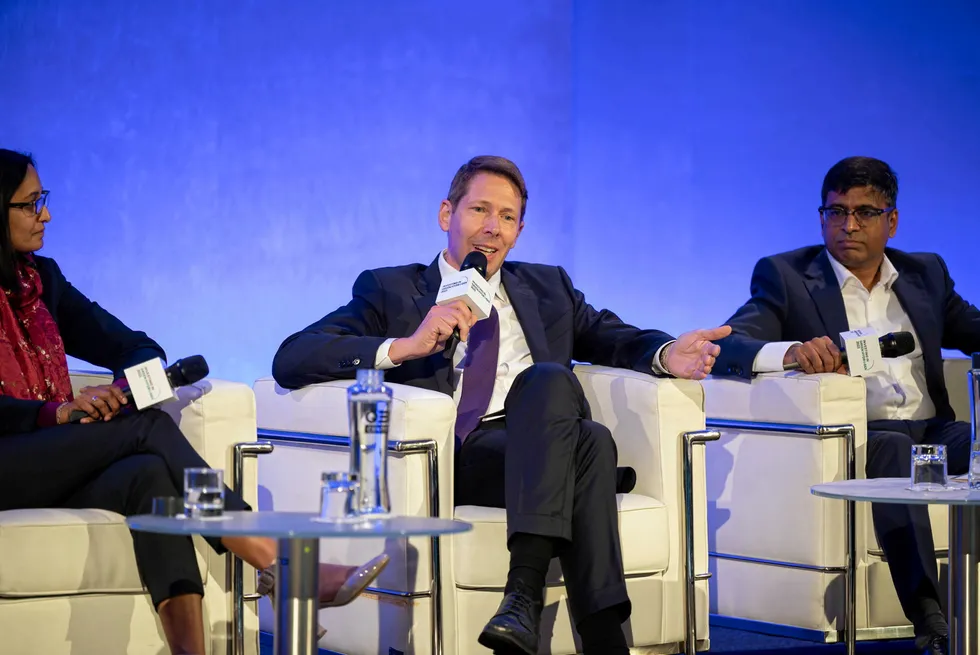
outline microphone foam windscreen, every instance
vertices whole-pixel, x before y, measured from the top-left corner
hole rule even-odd
[[[482,253],[478,251],[472,251],[465,257],[460,267],[461,271],[472,269],[477,270],[483,278],[486,278],[487,263],[488,264],[486,256]]]
[[[209,367],[204,357],[200,355],[194,355],[177,361],[166,370],[171,383],[175,387],[186,386],[197,382],[206,377],[209,373]]]

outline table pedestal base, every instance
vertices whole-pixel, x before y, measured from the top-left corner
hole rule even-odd
[[[977,569],[980,552],[980,505],[951,505],[949,521],[949,599],[948,603],[950,634],[950,655],[975,655],[980,645],[980,633],[978,633]]]
[[[275,585],[276,605],[274,644],[274,655],[318,655],[317,634],[319,561],[319,539],[292,538],[279,540],[278,572]]]

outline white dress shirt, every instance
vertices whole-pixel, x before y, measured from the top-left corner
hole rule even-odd
[[[499,270],[488,280],[493,296],[493,306],[497,309],[500,331],[500,345],[495,383],[486,415],[494,415],[503,411],[506,397],[517,376],[534,363],[528,344],[514,308],[501,281],[501,274]],[[465,358],[467,344],[461,341],[456,349],[453,360],[455,369],[453,401],[458,405],[462,390],[463,363]],[[376,353],[375,368],[383,370],[397,367],[388,356],[391,345],[396,339],[391,338],[383,342]],[[442,279],[457,272],[446,260],[446,250],[438,258],[439,269]],[[659,366],[659,357],[663,348],[673,342],[669,342],[658,350],[652,364],[653,371],[658,374],[669,374]]]
[[[867,396],[868,420],[896,419],[903,420],[918,420],[934,418],[935,408],[927,389],[923,355],[919,339],[909,318],[892,287],[900,275],[886,255],[883,260],[878,281],[869,292],[858,278],[828,252],[828,256],[842,293],[849,329],[872,327],[880,336],[889,332],[907,331],[913,334],[916,349],[908,356],[883,359],[885,370],[865,377]],[[753,372],[783,371],[783,359],[789,348],[799,342],[772,342],[762,347],[753,364]]]

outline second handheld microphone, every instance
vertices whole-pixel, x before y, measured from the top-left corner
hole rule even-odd
[[[898,358],[912,353],[915,349],[915,343],[914,338],[910,332],[906,331],[888,333],[882,336],[878,339],[881,351],[882,358]],[[784,366],[784,371],[795,370],[801,368],[799,362],[793,362]],[[847,364],[847,352],[841,352],[842,363]]]
[[[137,410],[142,410],[173,397],[173,389],[194,384],[209,375],[209,367],[204,357],[200,355],[194,355],[177,361],[163,371],[166,379],[152,381],[166,387],[158,398],[144,398],[142,393],[139,398],[134,397],[132,387],[139,384],[146,386],[151,383],[150,379],[153,375],[154,364],[159,367],[158,372],[161,368],[159,359],[144,363],[126,370],[125,375],[126,387],[121,389],[131,405],[135,405]],[[69,423],[77,423],[89,416],[84,410],[73,410],[69,417]],[[130,373],[135,373],[136,378],[130,379]]]

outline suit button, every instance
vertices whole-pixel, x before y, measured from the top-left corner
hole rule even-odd
[[[359,365],[361,360],[359,358],[355,358],[352,363],[355,366]]]
[[[730,374],[735,374],[735,367],[732,365],[731,365],[727,368],[727,372]]]

